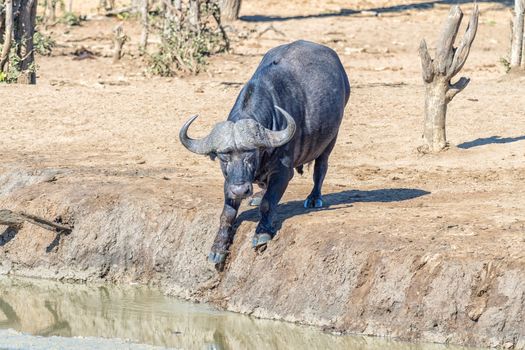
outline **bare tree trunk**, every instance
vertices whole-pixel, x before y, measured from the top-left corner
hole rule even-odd
[[[170,32],[180,30],[181,26],[182,16],[182,0],[164,0],[163,2],[165,6],[164,17],[164,22],[163,29],[164,33],[163,38],[168,38],[172,33]]]
[[[200,29],[200,1],[198,0],[189,0],[189,24],[197,31],[201,30]]]
[[[140,4],[140,8],[141,18],[142,29],[140,41],[139,46],[139,51],[143,53],[146,51],[148,42],[149,32],[149,1],[147,0],[142,0]]]
[[[68,12],[71,13],[73,12],[73,0],[69,0],[68,7]]]
[[[47,16],[45,19],[46,22],[52,22],[52,23],[56,21],[56,4],[57,4],[56,0],[47,0],[46,5],[47,5],[47,9],[46,10]]]
[[[8,60],[13,38],[12,39],[13,31],[13,0],[6,0],[5,7],[5,37],[3,43],[2,51],[0,55],[0,72],[3,72],[6,64]]]
[[[425,144],[417,149],[421,152],[439,152],[448,146],[446,138],[446,120],[447,106],[454,96],[465,88],[471,82],[469,78],[462,77],[455,83],[451,85],[451,80],[462,68],[465,63],[477,31],[479,12],[478,6],[476,5],[465,33],[458,47],[454,49],[453,45],[459,29],[463,14],[459,6],[452,7],[437,45],[436,58],[432,59],[429,54],[424,38],[420,45],[419,52],[422,62],[423,78],[426,90],[425,97],[425,117],[423,137]]]
[[[522,52],[521,65],[521,69],[525,70],[525,36],[524,36]]]
[[[163,0],[162,6],[163,8],[162,10],[164,14],[163,29],[163,35],[162,37],[163,39],[169,36],[175,19],[175,9],[172,0]]]
[[[36,70],[34,66],[34,53],[33,38],[35,30],[37,5],[37,0],[21,0],[20,12],[17,25],[18,27],[15,32],[15,38],[19,46],[18,48],[19,52],[18,54],[21,59],[20,66],[21,73],[18,79],[18,83],[23,84],[36,84]]]
[[[180,27],[182,22],[182,0],[174,0],[174,7],[175,15],[177,19],[178,26]]]
[[[5,11],[4,13],[5,4],[1,3],[0,4],[0,44],[4,43],[3,42],[5,30]]]
[[[220,5],[221,19],[223,21],[233,21],[238,19],[241,5],[241,0],[220,0]]]
[[[523,47],[524,25],[525,4],[525,0],[515,0],[515,9],[514,7],[515,16],[513,24],[511,52],[510,63],[511,67],[518,67],[520,66],[523,54]]]

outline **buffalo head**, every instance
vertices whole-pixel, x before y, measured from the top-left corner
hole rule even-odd
[[[182,127],[179,134],[180,141],[190,151],[195,153],[219,158],[225,179],[225,193],[228,198],[235,199],[244,199],[252,194],[252,184],[260,164],[261,152],[265,149],[279,147],[289,142],[294,135],[296,127],[294,119],[285,111],[276,105],[275,108],[283,114],[287,122],[287,127],[279,131],[269,130],[254,119],[241,119],[235,122],[226,121],[216,124],[209,135],[201,139],[192,139],[187,134],[188,129],[197,117],[197,115],[190,118]]]

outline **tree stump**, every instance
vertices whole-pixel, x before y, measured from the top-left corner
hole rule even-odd
[[[446,116],[448,103],[469,84],[470,78],[462,77],[455,83],[451,84],[451,79],[459,73],[466,61],[477,30],[479,14],[478,6],[476,5],[465,33],[457,48],[453,47],[463,16],[461,9],[457,5],[452,7],[450,11],[437,44],[436,56],[433,60],[428,51],[426,41],[422,39],[419,50],[422,67],[422,74],[425,85],[425,114],[423,138],[425,143],[417,149],[423,153],[438,152],[448,147],[446,137]]]
[[[113,30],[114,37],[113,40],[114,49],[113,56],[113,62],[114,64],[118,62],[122,57],[122,50],[124,45],[128,39],[128,36],[124,34],[122,24],[118,24]]]

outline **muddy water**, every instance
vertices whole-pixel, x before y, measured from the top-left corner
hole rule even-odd
[[[335,336],[307,327],[274,321],[260,320],[232,313],[219,311],[207,306],[192,304],[164,296],[158,291],[143,287],[92,286],[37,280],[0,277],[0,349],[21,349],[25,348],[52,349],[60,348],[113,349],[150,348],[154,346],[189,349],[333,349],[360,350],[379,349],[414,350],[461,349],[457,347],[447,347],[440,345],[415,345],[388,341],[382,339],[353,336]]]

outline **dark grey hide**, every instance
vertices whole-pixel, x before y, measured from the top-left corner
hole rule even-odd
[[[225,180],[224,189],[225,199],[219,230],[209,256],[210,262],[219,263],[224,261],[233,238],[232,227],[242,200],[252,195],[252,183],[258,184],[263,190],[258,201],[261,217],[253,239],[253,247],[264,246],[276,233],[272,223],[277,206],[294,174],[294,168],[301,173],[304,164],[315,161],[313,178],[314,186],[304,203],[305,208],[322,207],[321,189],[328,166],[328,158],[335,144],[345,107],[350,95],[350,87],[346,73],[336,53],[328,47],[305,41],[297,41],[270,50],[264,57],[253,76],[242,89],[226,121],[217,124],[208,136],[199,140],[188,138],[187,130],[196,117],[191,118],[181,129],[180,138],[184,146],[193,152],[219,158]]]

